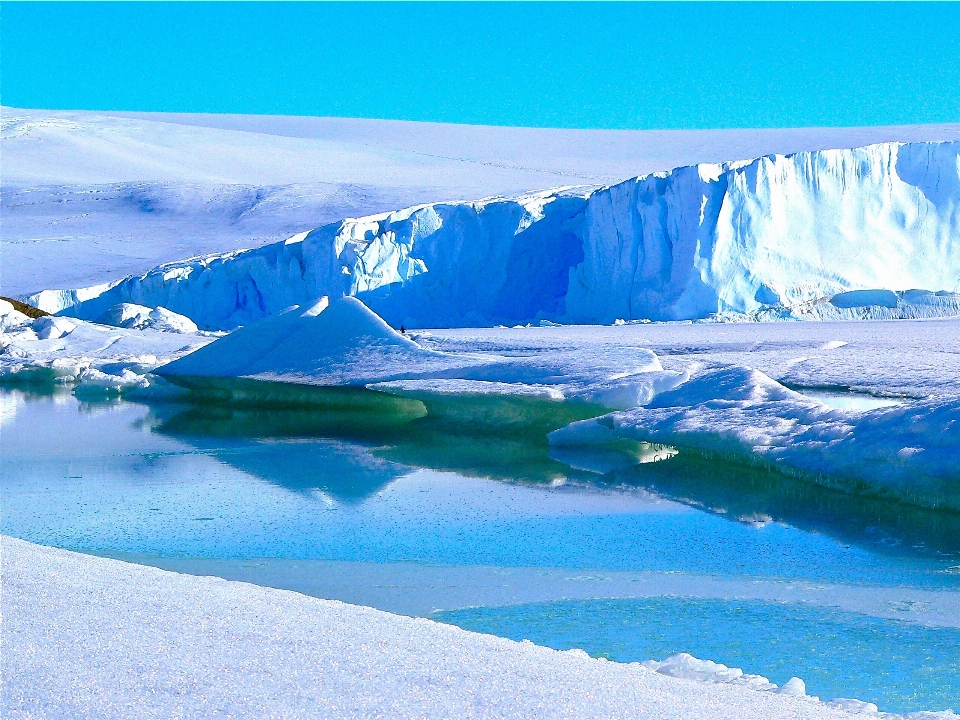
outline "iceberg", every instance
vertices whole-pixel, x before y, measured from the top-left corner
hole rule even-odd
[[[332,223],[259,249],[193,258],[95,288],[37,293],[29,301],[47,311],[94,320],[121,302],[165,308],[188,317],[206,330],[229,330],[321,296],[355,295],[393,326],[413,328],[511,325],[542,322],[610,324],[617,320],[690,320],[715,316],[754,319],[834,319],[944,316],[960,313],[960,142],[882,143],[854,149],[813,151],[716,164],[702,164],[642,176],[608,187],[571,187],[470,202],[437,203]]]

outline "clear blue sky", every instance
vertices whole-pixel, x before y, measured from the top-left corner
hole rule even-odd
[[[385,4],[363,3],[6,3],[0,18],[0,102],[11,107],[323,115],[509,125],[599,128],[689,128],[869,125],[960,121],[960,4],[582,3]]]

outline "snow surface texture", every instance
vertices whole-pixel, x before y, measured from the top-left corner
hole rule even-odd
[[[763,678],[683,655],[659,663],[623,664],[591,658],[581,650],[563,652],[353,605],[209,577],[195,577],[36,545],[4,536],[2,540],[4,681],[2,703],[7,718],[128,718],[133,707],[140,718],[198,717],[479,718],[761,718],[775,719],[877,717],[875,706],[844,699],[825,704],[805,695],[802,681],[795,678],[778,689]],[[952,713],[915,713],[913,718],[952,718]]]
[[[93,319],[120,302],[165,307],[190,318],[203,329],[231,329],[323,295],[356,295],[394,327],[459,327],[546,321],[602,323],[634,319],[673,320],[723,315],[738,319],[838,319],[945,316],[960,312],[960,142],[902,144],[887,143],[849,150],[828,150],[762,157],[752,161],[692,166],[636,178],[605,189],[573,188],[472,202],[440,203],[331,224],[263,248],[172,263],[116,283],[73,291],[45,291],[29,299],[44,310]]]
[[[488,127],[329,118],[69,112],[0,108],[3,172],[1,188],[3,265],[0,286],[5,295],[22,295],[48,288],[77,288],[148,270],[157,264],[230,248],[255,247],[349,216],[357,217],[420,203],[516,194],[557,185],[610,184],[635,175],[692,164],[825,148],[848,148],[883,141],[926,141],[960,139],[959,125],[874,128],[693,131],[583,131]]]

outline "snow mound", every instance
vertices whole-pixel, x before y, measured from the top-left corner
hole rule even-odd
[[[355,298],[343,297],[332,301],[324,297],[304,309],[295,305],[266,319],[243,327],[184,357],[156,370],[157,374],[169,378],[181,376],[255,379],[259,380],[318,385],[361,386],[374,382],[426,376],[459,365],[451,356],[425,349],[394,330]]]
[[[713,317],[835,319],[944,316],[960,314],[960,142],[884,143],[848,150],[823,150],[761,157],[751,161],[696,165],[638,177],[609,187],[565,188],[478,201],[437,203],[333,223],[259,249],[171,263],[111,285],[34,295],[30,301],[46,310],[93,319],[120,302],[164,307],[191,318],[204,329],[231,329],[323,295],[354,294],[394,327],[512,326],[542,322],[612,323],[616,320],[675,320]]]
[[[686,380],[686,373],[664,370],[653,351],[634,347],[606,348],[601,352],[584,349],[531,352],[519,357],[477,352],[445,353],[427,349],[394,330],[356,298],[342,297],[332,301],[325,297],[303,310],[298,305],[235,331],[155,372],[176,382],[177,377],[239,378],[329,386],[371,386],[394,393],[418,392],[542,396],[560,400],[575,398],[610,408],[634,407]]]
[[[763,463],[787,472],[852,491],[866,492],[926,506],[960,508],[960,396],[949,395],[863,412],[839,410],[785,387],[755,369],[739,366],[709,370],[674,390],[657,395],[647,406],[574,423],[550,434],[551,443],[558,446],[601,446],[622,438],[694,449]]]

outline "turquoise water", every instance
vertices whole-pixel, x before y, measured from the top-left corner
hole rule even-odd
[[[876,700],[882,709],[939,709],[960,706],[960,675],[940,661],[900,662],[895,677],[879,658],[929,651],[960,657],[960,516],[844,495],[772,474],[685,455],[639,466],[620,456],[586,457],[552,454],[541,438],[549,422],[541,405],[442,407],[442,421],[418,411],[413,424],[367,426],[356,412],[338,429],[337,413],[116,403],[86,404],[67,394],[36,395],[1,389],[0,465],[3,532],[36,542],[202,574],[215,574],[413,614],[434,616],[468,627],[632,661],[684,651],[782,681],[794,674],[805,678],[815,694]],[[811,661],[818,646],[851,672],[839,673]],[[778,629],[779,643],[756,642],[766,627]],[[832,628],[822,647],[810,643],[817,627]],[[511,418],[505,430],[483,420],[499,414]]]
[[[771,681],[781,685],[795,675],[804,678],[808,694],[829,698],[850,696],[852,688],[857,699],[873,702],[886,711],[911,711],[921,707],[960,708],[960,629],[931,628],[827,608],[812,608],[796,604],[669,598],[567,601],[493,608],[475,608],[434,614],[434,618],[476,631],[531,641],[559,649],[582,648],[592,655],[620,661],[648,658],[662,659],[682,651],[734,667],[761,667]]]

